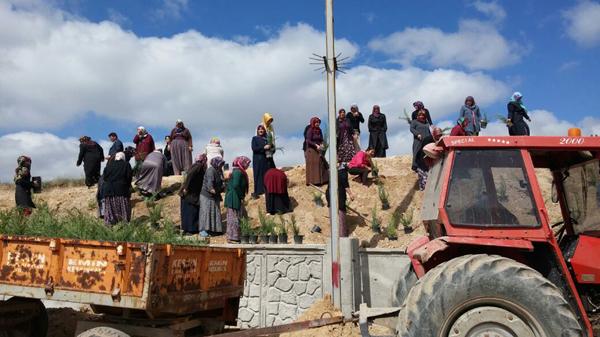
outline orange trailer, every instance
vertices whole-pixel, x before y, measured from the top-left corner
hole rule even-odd
[[[86,304],[90,304],[94,312],[105,314],[105,322],[82,322],[79,326],[80,331],[100,325],[114,327],[131,335],[157,336],[182,335],[187,330],[200,328],[208,320],[213,326],[236,322],[239,300],[243,292],[245,269],[245,252],[240,249],[137,243],[125,243],[33,237],[0,236],[0,295],[13,298],[0,303],[0,331],[20,331],[19,336],[45,336],[45,310],[40,300],[44,299]]]

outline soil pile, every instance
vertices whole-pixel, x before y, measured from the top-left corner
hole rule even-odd
[[[351,188],[356,198],[347,204],[358,212],[348,211],[346,218],[351,237],[359,238],[363,247],[405,248],[415,236],[426,234],[420,223],[420,212],[423,193],[417,190],[416,175],[411,169],[411,156],[406,156],[386,158],[379,158],[375,160],[379,168],[380,181],[389,195],[390,208],[382,211],[382,205],[378,195],[378,186],[372,178],[366,187],[355,180],[350,181]],[[327,207],[320,206],[315,203],[315,195],[321,193],[312,187],[305,185],[305,169],[303,165],[285,169],[289,182],[289,192],[294,209],[292,213],[285,215],[285,219],[289,221],[291,214],[295,216],[305,243],[327,243],[330,235],[329,212]],[[34,196],[35,202],[46,202],[52,210],[66,213],[74,209],[93,215],[97,214],[96,189],[83,186],[67,186],[63,187],[51,187]],[[538,171],[538,179],[552,222],[556,222],[560,217],[560,211],[557,205],[550,202],[551,175],[546,171]],[[162,205],[162,216],[176,224],[180,223],[179,198],[175,192],[159,200],[157,204]],[[385,229],[389,224],[394,213],[405,216],[410,222],[414,231],[406,235],[400,223],[397,240],[389,240],[385,234]],[[150,210],[144,198],[138,194],[132,194],[133,218],[147,217]],[[9,185],[0,186],[0,209],[9,209],[14,207],[14,187]],[[247,210],[254,226],[258,226],[258,212],[265,209],[264,197],[254,200],[248,197]],[[181,175],[163,178],[163,188],[174,190],[181,182]],[[384,233],[373,232],[371,225],[374,218],[380,222]],[[226,242],[225,237],[211,237],[211,243],[222,244]],[[311,230],[316,224],[322,229],[322,233],[312,233]],[[321,195],[322,202],[326,204],[325,197]],[[251,182],[250,190],[254,189]]]

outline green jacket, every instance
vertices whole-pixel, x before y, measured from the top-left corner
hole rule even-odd
[[[227,186],[224,202],[224,207],[238,210],[240,209],[248,187],[248,183],[243,173],[238,169],[233,169],[232,173]]]

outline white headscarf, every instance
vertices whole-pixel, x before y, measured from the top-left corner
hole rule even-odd
[[[126,156],[124,152],[119,152],[117,153],[116,153],[114,158],[116,162],[117,161],[124,160],[126,159]]]

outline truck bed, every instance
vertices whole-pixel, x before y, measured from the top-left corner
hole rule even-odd
[[[0,295],[45,299],[90,304],[99,308],[144,310],[151,317],[186,315],[208,311],[235,311],[231,306],[237,307],[237,302],[242,294],[245,271],[245,252],[240,249],[218,248],[161,244],[125,243],[33,237],[0,236]],[[228,313],[229,319],[235,313]]]

